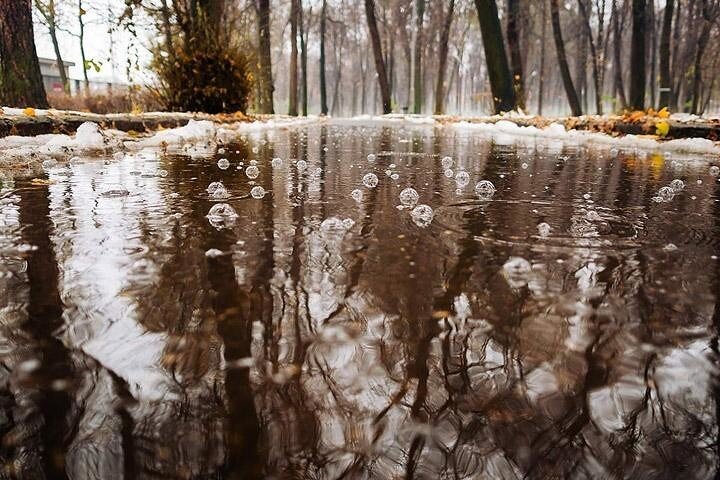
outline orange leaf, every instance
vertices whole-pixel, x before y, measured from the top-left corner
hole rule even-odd
[[[36,114],[35,109],[31,107],[28,107],[23,110],[23,114],[27,116],[33,117],[37,115]]]
[[[670,113],[667,107],[663,107],[660,111],[657,112],[657,116],[660,118],[665,119],[669,118],[670,114]]]

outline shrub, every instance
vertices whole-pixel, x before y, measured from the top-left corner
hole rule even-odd
[[[210,113],[233,112],[245,112],[252,83],[248,58],[239,47],[223,40],[223,36],[202,35],[186,42],[176,42],[181,44],[169,51],[165,49],[156,49],[151,66],[157,76],[157,86],[153,89],[164,108],[171,111],[198,111]]]

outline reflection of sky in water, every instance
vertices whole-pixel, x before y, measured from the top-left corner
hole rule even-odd
[[[49,169],[50,186],[20,180],[0,194],[0,325],[5,442],[0,457],[25,476],[63,471],[73,478],[174,477],[416,478],[628,478],[713,477],[718,460],[715,373],[720,208],[717,183],[704,159],[666,161],[660,156],[553,142],[536,145],[533,138],[491,137],[447,128],[344,126],[331,125],[252,133],[213,156],[217,145],[205,141],[182,147],[187,155],[127,155],[122,161],[88,158]],[[668,202],[653,202],[660,188],[680,177],[686,185]],[[421,229],[411,213],[415,201],[433,208],[432,222]],[[442,159],[447,155],[470,181],[445,177]],[[207,215],[220,202],[237,214],[219,224]],[[477,197],[473,189],[481,179],[493,182],[495,195]],[[228,193],[214,199],[207,187],[221,181]],[[250,179],[242,169],[255,159],[260,175]],[[370,189],[362,183],[367,173],[377,173],[378,185]],[[411,186],[418,192],[409,202],[399,194]],[[257,186],[267,193],[260,199],[249,194]],[[218,158],[228,158],[229,169],[217,168]],[[44,460],[44,451],[54,452],[52,466]]]

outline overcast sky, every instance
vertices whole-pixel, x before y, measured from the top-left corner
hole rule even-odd
[[[91,81],[113,81],[123,83],[128,83],[127,68],[128,56],[132,59],[138,57],[141,68],[146,65],[149,59],[149,53],[145,47],[148,37],[147,32],[138,31],[139,39],[133,40],[132,35],[116,25],[112,38],[108,31],[109,8],[113,8],[116,23],[124,3],[117,0],[83,0],[87,12],[85,16],[85,48],[87,60],[93,60],[101,65],[100,73],[90,68],[88,75]],[[63,30],[58,33],[61,54],[64,61],[74,62],[75,66],[70,68],[70,78],[82,80],[83,76],[79,40],[77,36],[79,27],[75,13],[76,0],[64,0],[58,3],[64,9],[60,11],[60,25]],[[38,56],[55,59],[54,51],[47,28],[41,23],[39,13],[34,10],[34,31]],[[137,83],[145,83],[148,79],[147,72],[132,72],[132,80]],[[113,60],[110,61],[111,47]],[[137,44],[134,48],[131,43]]]

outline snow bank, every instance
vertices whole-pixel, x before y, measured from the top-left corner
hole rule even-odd
[[[216,137],[217,130],[216,126],[212,121],[204,120],[197,121],[192,119],[184,126],[160,131],[148,138],[132,142],[127,144],[128,146],[133,145],[141,148],[150,147],[170,146],[181,145],[185,143],[194,142],[205,140],[212,140]]]
[[[496,123],[477,123],[461,122],[449,124],[458,131],[484,134],[492,137],[502,144],[512,143],[518,138],[532,138],[559,141],[565,144],[582,145],[592,144],[625,149],[638,149],[656,151],[698,154],[720,154],[720,145],[708,139],[699,138],[679,139],[661,142],[655,139],[633,135],[627,135],[620,137],[614,137],[603,133],[574,130],[566,130],[562,124],[554,123],[543,129],[532,126],[524,127],[507,120],[501,120]]]

